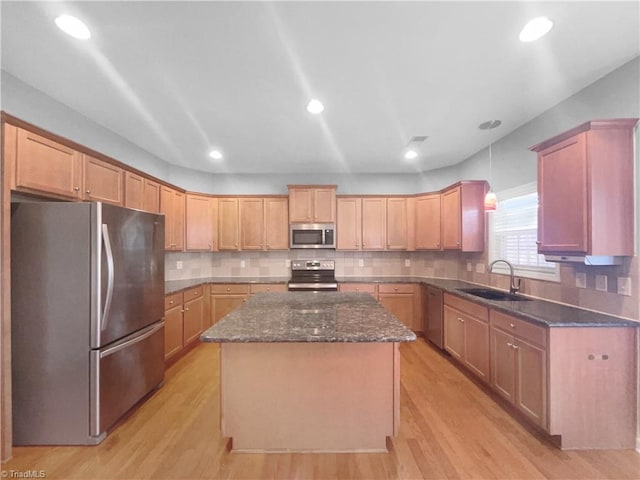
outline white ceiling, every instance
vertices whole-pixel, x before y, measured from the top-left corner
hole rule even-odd
[[[264,172],[303,173],[330,172],[411,173],[458,163],[606,74],[640,54],[640,2],[260,2],[2,2],[2,69],[168,162],[207,172],[260,173]],[[536,43],[524,44],[518,41],[518,32],[529,19],[543,14],[555,21],[555,29]],[[61,13],[75,14],[91,28],[92,38],[83,42],[64,35],[52,21]],[[430,136],[420,147],[420,158],[410,162],[403,158],[404,147],[416,135]],[[323,100],[325,113],[314,117],[304,109],[311,96]],[[504,123],[495,131],[478,130],[480,122],[498,118]],[[222,150],[225,159],[216,162],[207,156],[212,147]]]

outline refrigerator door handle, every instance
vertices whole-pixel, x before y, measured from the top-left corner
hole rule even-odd
[[[101,330],[105,330],[106,328],[113,295],[114,285],[114,259],[107,224],[102,224],[102,238],[104,243],[107,265],[107,290],[101,321]]]
[[[155,333],[164,326],[164,321],[157,322],[158,323],[148,327],[140,332],[136,337],[127,341],[104,350],[100,351],[99,355],[100,359],[107,357],[119,351],[129,347],[135,344],[140,342],[149,337]]]

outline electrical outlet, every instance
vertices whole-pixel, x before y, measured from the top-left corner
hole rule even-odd
[[[473,266],[472,262],[466,262],[466,269],[468,272],[472,272],[473,270]]]
[[[601,291],[608,291],[607,279],[607,275],[596,275],[596,290]]]
[[[183,261],[177,261],[176,264],[176,269],[179,270],[183,269]]]
[[[286,259],[285,262],[285,266],[287,267],[291,267],[291,261],[290,259]]]
[[[629,277],[618,277],[617,280],[617,290],[618,294],[627,296],[631,296],[631,278]]]
[[[582,289],[586,288],[586,273],[584,272],[576,272],[575,275],[575,286],[578,288],[582,288]]]
[[[411,263],[410,259],[405,259],[404,262],[404,266],[406,267],[410,267]]]
[[[364,267],[364,261],[363,259],[359,259],[358,262],[358,266],[360,267]]]
[[[245,268],[246,264],[245,260],[241,260],[240,263],[240,268]]]
[[[477,263],[475,269],[476,273],[485,273],[485,265],[482,263]]]

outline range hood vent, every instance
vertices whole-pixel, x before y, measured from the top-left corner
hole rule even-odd
[[[579,263],[587,265],[597,266],[618,265],[622,265],[626,257],[620,256],[595,256],[573,255],[545,255],[545,259],[547,262],[570,263]]]

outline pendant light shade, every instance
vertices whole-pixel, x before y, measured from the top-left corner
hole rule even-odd
[[[495,193],[491,190],[492,164],[492,146],[489,142],[489,189],[485,196],[484,201],[484,212],[492,212],[496,211],[497,207],[497,197]],[[491,130],[501,125],[501,120],[490,120],[479,125],[479,129],[484,130]]]
[[[486,193],[484,201],[484,208],[485,212],[489,212],[496,211],[497,207],[497,197],[495,193],[490,190]]]

